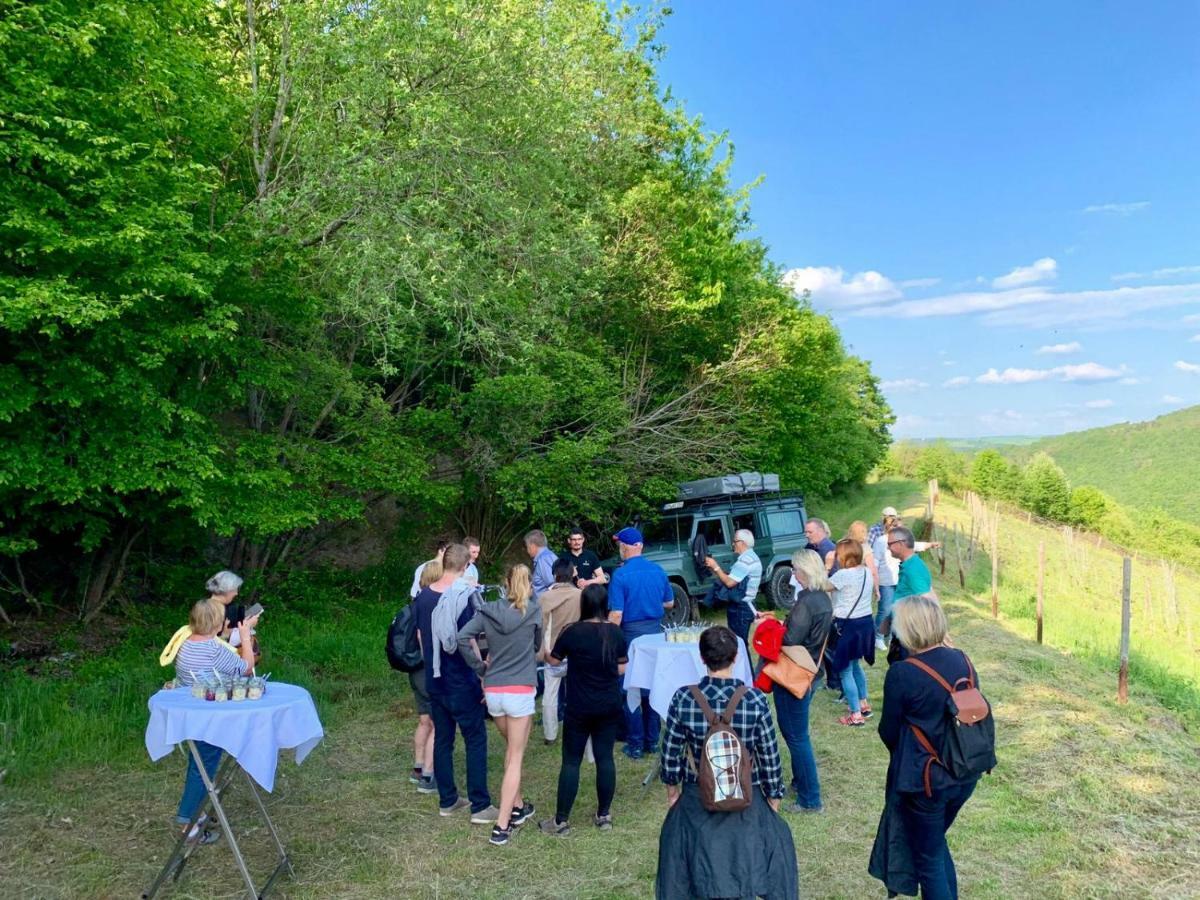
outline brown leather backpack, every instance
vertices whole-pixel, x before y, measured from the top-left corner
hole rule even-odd
[[[702,743],[702,752],[695,758],[701,802],[706,809],[713,812],[736,812],[749,808],[752,798],[752,757],[732,726],[733,716],[739,703],[748,691],[746,685],[738,685],[721,716],[716,715],[701,690],[693,684],[689,689],[709,726]]]

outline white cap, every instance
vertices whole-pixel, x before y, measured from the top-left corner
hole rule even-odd
[[[882,509],[882,515],[885,516],[897,517],[898,515],[897,511],[893,506],[888,506]]]

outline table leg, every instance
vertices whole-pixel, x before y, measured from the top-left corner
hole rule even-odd
[[[234,834],[224,810],[220,803],[218,793],[214,783],[209,777],[194,741],[187,740],[188,747],[196,763],[201,777],[209,794],[209,797],[231,851],[247,885],[252,900],[257,900],[259,895],[239,848]]]
[[[191,854],[198,846],[197,842],[188,843],[187,838],[188,832],[208,810],[211,799],[206,792],[205,800],[199,806],[189,822],[183,829],[170,857],[149,889],[142,893],[142,900],[151,900],[168,877],[177,881]],[[217,785],[216,790],[218,796],[228,785],[236,772],[236,764],[232,757],[226,756],[216,774],[215,781]]]
[[[274,842],[279,856],[280,865],[286,865],[289,874],[294,877],[295,873],[289,858],[276,829],[268,813],[255,784],[250,776],[242,770],[248,788],[260,812]]]
[[[648,771],[642,782],[643,792],[649,787],[651,783],[661,772],[661,757],[656,755],[654,762]]]

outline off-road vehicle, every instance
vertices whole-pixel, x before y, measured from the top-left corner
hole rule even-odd
[[[802,495],[779,491],[778,475],[743,473],[704,479],[680,485],[680,500],[664,504],[653,516],[647,516],[637,523],[644,536],[643,555],[665,569],[676,597],[675,605],[663,619],[668,624],[682,624],[697,619],[699,603],[715,580],[708,570],[698,571],[692,548],[698,534],[706,540],[708,551],[727,573],[736,558],[731,543],[735,530],[748,528],[756,537],[754,550],[763,564],[763,578],[756,604],[761,609],[787,605],[790,595],[791,555],[808,544],[803,530],[807,517]],[[621,561],[614,556],[601,564],[611,573]]]

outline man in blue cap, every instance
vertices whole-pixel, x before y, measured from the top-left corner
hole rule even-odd
[[[638,528],[628,527],[614,535],[623,564],[612,574],[608,592],[609,620],[620,626],[627,643],[641,636],[660,633],[664,610],[674,607],[674,597],[665,571],[657,564],[642,557],[643,537]],[[649,690],[642,689],[640,707],[632,711],[626,708],[627,737],[624,752],[629,758],[638,759],[645,753],[657,752],[660,728],[660,717],[649,704]]]

